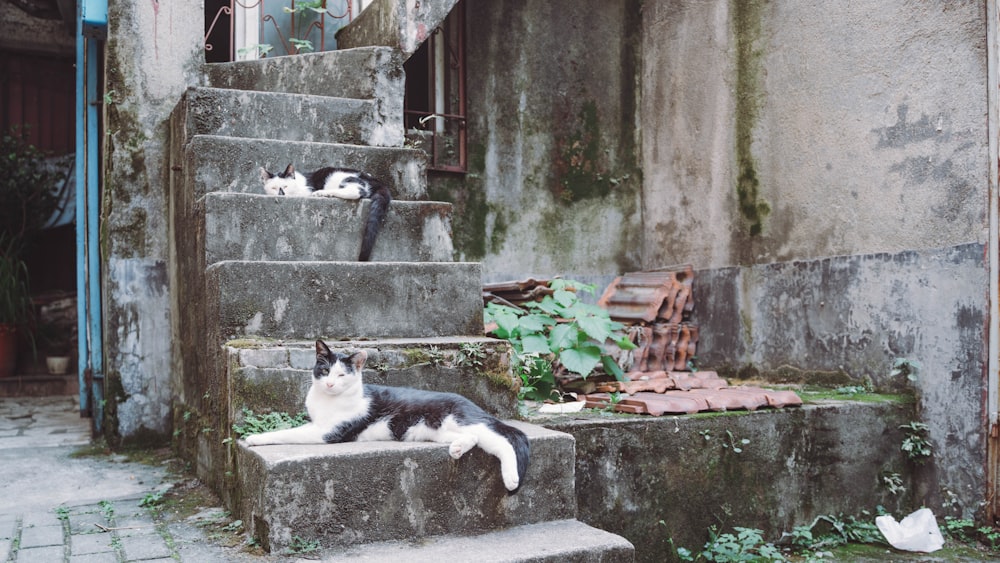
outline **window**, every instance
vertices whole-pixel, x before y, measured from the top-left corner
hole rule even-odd
[[[464,3],[459,1],[444,22],[405,64],[406,86],[404,109],[406,134],[408,139],[424,149],[430,156],[429,169],[452,172],[465,172],[467,168],[466,141]]]

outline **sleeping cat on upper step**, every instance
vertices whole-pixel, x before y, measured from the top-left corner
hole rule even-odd
[[[362,383],[362,370],[368,354],[363,350],[347,355],[333,352],[322,340],[316,340],[317,361],[313,369],[313,379],[305,403],[311,421],[299,427],[246,436],[247,445],[335,443],[358,441],[430,441],[450,444],[448,453],[456,460],[476,445],[499,459],[503,483],[508,491],[515,492],[523,483],[529,460],[529,441],[523,432],[498,420],[466,398],[456,394],[368,384]]]
[[[269,195],[302,196],[327,196],[350,200],[371,199],[371,210],[365,225],[359,261],[368,261],[387,212],[391,197],[389,189],[381,182],[369,174],[361,171],[346,168],[324,167],[305,175],[296,171],[293,165],[289,164],[283,172],[274,174],[261,167],[261,178],[264,184],[264,192]]]

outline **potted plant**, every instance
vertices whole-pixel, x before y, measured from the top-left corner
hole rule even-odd
[[[33,308],[28,287],[27,268],[14,249],[15,241],[9,236],[0,233],[0,377],[6,377],[14,374],[17,360],[17,342],[19,331],[29,326],[33,318]],[[24,332],[30,338],[30,332]]]
[[[44,322],[45,310],[43,306],[40,318],[40,323],[36,332],[36,341],[38,346],[45,358],[47,370],[50,375],[62,375],[67,373],[72,359],[71,351],[73,342],[72,329],[54,321]]]
[[[22,255],[34,236],[49,224],[55,212],[61,208],[67,186],[63,180],[66,176],[46,161],[46,155],[29,142],[27,128],[13,128],[0,138],[0,377],[12,375],[16,365],[17,344],[20,337],[26,338],[34,352],[34,309],[30,295],[27,269]]]

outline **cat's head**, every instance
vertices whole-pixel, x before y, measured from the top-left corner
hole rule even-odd
[[[263,183],[264,192],[269,195],[286,195],[286,193],[293,193],[305,183],[304,177],[295,170],[294,166],[290,163],[283,172],[273,173],[262,167],[260,170],[260,177]]]
[[[335,353],[321,340],[316,340],[316,363],[313,369],[313,384],[324,394],[337,396],[362,384],[362,370],[367,357],[367,351],[359,350],[350,354]]]

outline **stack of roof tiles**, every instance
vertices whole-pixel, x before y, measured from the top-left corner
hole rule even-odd
[[[592,376],[585,379],[574,374],[560,373],[556,378],[564,391],[576,391],[589,408],[611,408],[620,412],[657,415],[740,409],[754,410],[760,407],[779,407],[801,405],[802,401],[793,391],[767,390],[754,387],[732,387],[714,371],[695,371],[694,364],[698,340],[698,326],[689,320],[695,304],[693,291],[694,271],[690,264],[658,270],[630,273],[617,277],[607,288],[598,303],[613,319],[626,325],[629,338],[636,346],[634,350],[622,350],[609,343],[604,346],[626,373],[623,381],[617,381],[611,376]],[[484,301],[514,306],[552,294],[548,280],[529,280],[484,285]]]
[[[607,310],[612,319],[629,325],[629,337],[637,347],[625,358],[619,357],[619,364],[624,366],[630,380],[640,379],[644,373],[674,372],[691,371],[698,341],[698,327],[688,320],[694,308],[693,282],[694,278],[693,268],[689,264],[664,270],[630,273],[616,278],[607,288],[597,304]]]

